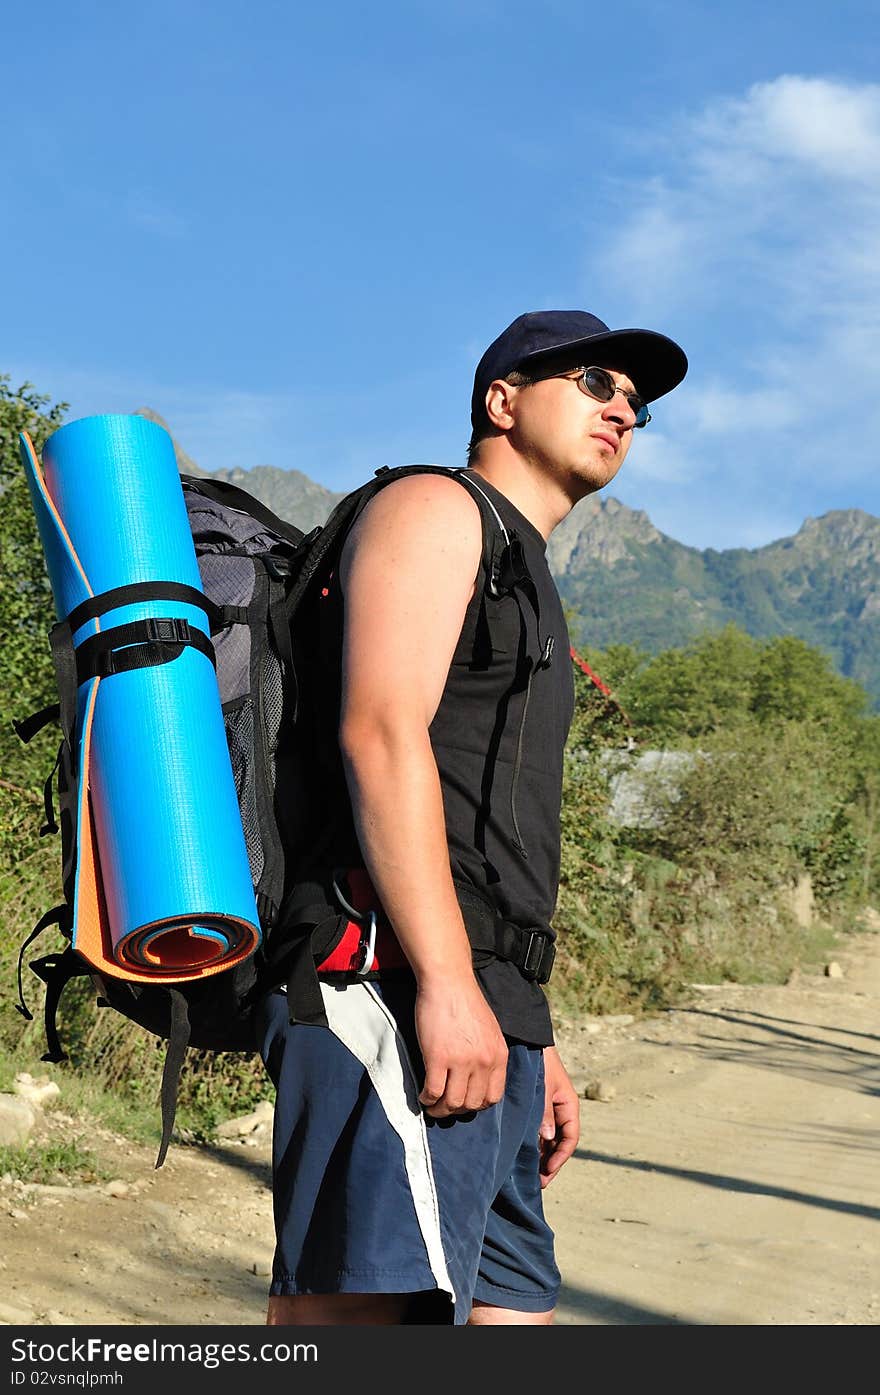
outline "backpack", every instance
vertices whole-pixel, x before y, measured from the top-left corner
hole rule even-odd
[[[442,473],[465,482],[460,470],[417,465],[377,470],[374,478],[342,499],[324,524],[307,533],[280,519],[245,490],[210,478],[180,477],[208,610],[225,730],[264,943],[248,959],[209,977],[165,987],[98,974],[70,945],[29,962],[45,986],[46,1062],[66,1061],[56,1022],[62,992],[71,978],[91,976],[100,1007],[110,1007],[168,1042],[161,1088],[162,1135],[156,1167],[163,1163],[173,1130],[179,1076],[188,1046],[211,1051],[254,1052],[253,1015],[259,997],[285,979],[298,1020],[321,1021],[324,1013],[317,987],[317,967],[348,968],[367,977],[372,971],[377,925],[363,873],[353,874],[344,888],[333,879],[333,897],[308,892],[284,899],[305,836],[314,841],[306,798],[312,742],[300,714],[294,648],[308,657],[314,603],[330,577],[352,524],[375,493],[392,481],[414,473]],[[14,725],[25,742],[54,718],[62,723],[62,743],[44,790],[46,818],[40,835],[61,832],[63,903],[47,911],[21,946],[18,964],[18,1012],[32,1021],[23,997],[22,968],[26,947],[53,924],[70,942],[76,860],[77,779],[73,766],[76,678],[69,624],[58,624],[49,635],[59,679],[59,702]],[[467,481],[483,517],[484,564],[491,594],[530,589],[519,548],[484,491]],[[283,908],[286,932],[293,921],[299,938],[294,952],[281,971],[266,952]],[[475,905],[474,914],[494,947],[497,937],[493,916]],[[504,929],[505,957],[512,957],[509,926]],[[57,786],[59,816],[54,815],[53,787]]]

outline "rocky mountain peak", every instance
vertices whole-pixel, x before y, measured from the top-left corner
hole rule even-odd
[[[630,543],[651,544],[661,541],[664,536],[652,523],[644,511],[631,508],[612,497],[601,498],[594,495],[581,501],[551,535],[547,551],[549,564],[556,575],[562,575],[571,570],[579,570],[580,565],[587,560],[609,566],[627,556]]]
[[[850,552],[854,549],[861,551],[867,546],[875,554],[880,548],[880,520],[860,509],[833,510],[816,518],[808,517],[795,536],[796,540],[808,543],[825,550]]]
[[[852,574],[867,568],[874,572],[880,564],[880,520],[860,509],[833,510],[818,517],[808,517],[794,536],[776,541],[756,550],[754,556],[761,561],[785,572],[795,567],[823,567],[835,575]]]

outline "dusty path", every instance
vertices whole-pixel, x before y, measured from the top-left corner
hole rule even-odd
[[[873,1324],[880,1321],[880,935],[864,934],[844,941],[835,953],[845,976],[801,975],[785,988],[725,986],[695,992],[692,1007],[636,1022],[603,1019],[562,1028],[559,1043],[577,1085],[602,1082],[608,1101],[583,1101],[583,1145],[545,1195],[565,1282],[558,1320],[565,1324]],[[102,1132],[84,1138],[121,1185],[46,1189],[0,1184],[1,1321],[8,1323],[227,1324],[262,1325],[272,1244],[268,1140],[264,1126],[244,1141],[203,1148],[174,1147],[163,1170],[154,1172],[151,1152]],[[69,1136],[72,1124],[56,1111],[43,1125]]]
[[[661,1324],[863,1324],[880,1322],[880,936],[863,934],[836,953],[845,977],[800,976],[789,987],[726,987],[699,993],[692,1008],[634,1024],[610,1039],[601,1034],[591,1049],[586,1071],[617,1088],[613,1102],[584,1105],[582,1148],[546,1196],[566,1284],[560,1319],[570,1323]]]

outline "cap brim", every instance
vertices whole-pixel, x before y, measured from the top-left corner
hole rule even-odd
[[[611,366],[630,377],[637,392],[649,403],[673,390],[686,376],[688,361],[685,353],[674,341],[657,332],[641,329],[623,329],[589,336],[535,351],[521,359],[517,366],[525,371],[556,360],[575,359],[584,366],[590,366],[589,361],[599,350]]]

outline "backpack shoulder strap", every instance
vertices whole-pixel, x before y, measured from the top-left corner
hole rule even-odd
[[[454,471],[454,477],[475,499],[480,510],[483,524],[483,558],[486,589],[494,599],[511,589],[506,585],[507,577],[506,560],[510,555],[514,540],[489,495],[472,476],[462,470]]]

